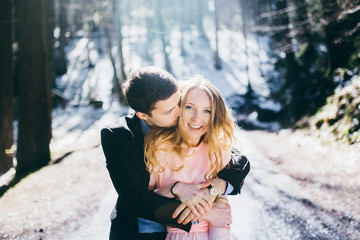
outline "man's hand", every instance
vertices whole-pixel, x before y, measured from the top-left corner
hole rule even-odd
[[[172,216],[174,218],[176,218],[180,213],[180,215],[177,221],[180,224],[186,225],[187,223],[192,222],[198,219],[199,218],[197,214],[196,216],[187,205],[183,203],[182,202],[174,212]]]
[[[178,220],[176,221],[180,224],[181,223],[185,225],[189,222],[191,221],[192,222],[198,219],[203,216],[208,212],[209,212],[213,205],[215,198],[210,195],[209,190],[208,188],[202,188],[201,190],[205,196],[206,196],[204,200],[207,202],[208,207],[204,208],[200,211],[193,212],[188,206],[188,205],[184,203],[180,204],[174,212],[172,216],[173,218],[177,218],[179,216]]]
[[[194,184],[187,184],[179,182],[173,189],[173,193],[178,196],[179,200],[187,206],[195,216],[200,217],[210,210],[211,207],[214,200],[211,197],[207,188],[206,188],[210,183]],[[185,208],[178,208],[179,210],[175,212],[177,216]],[[186,219],[189,215],[186,215],[187,211],[183,214],[182,218]]]
[[[230,229],[230,224],[232,223],[231,216],[231,210],[230,205],[227,199],[222,197],[221,197],[216,200],[216,201],[210,211],[203,216],[202,219],[206,220],[209,224],[215,227]]]

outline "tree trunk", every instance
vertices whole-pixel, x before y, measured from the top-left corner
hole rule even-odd
[[[255,20],[252,27],[251,25],[250,28],[253,28],[255,24],[255,26],[265,26],[265,22],[263,18],[261,18],[261,14],[260,9],[261,9],[260,4],[260,2],[256,1],[252,1],[250,5],[250,8],[254,9],[254,11],[252,15],[252,19],[256,19]],[[255,37],[258,47],[256,51],[255,50],[257,58],[259,62],[258,67],[260,73],[262,78],[265,78],[265,74],[263,70],[263,62],[261,56],[262,43],[260,40],[260,34],[255,32]]]
[[[6,150],[11,148],[13,144],[13,122],[14,114],[13,101],[14,97],[13,69],[13,55],[12,51],[13,35],[13,1],[0,1],[0,53],[0,103],[0,107],[1,111],[0,116],[0,176],[7,171],[13,166],[12,157],[6,154]]]
[[[250,97],[253,95],[253,92],[250,80],[249,67],[249,49],[247,45],[247,33],[248,29],[247,24],[249,15],[247,14],[250,9],[249,10],[248,0],[240,0],[241,7],[241,11],[243,27],[242,32],[243,30],[244,42],[244,46],[246,59],[245,68],[247,79],[247,91],[246,95]]]
[[[215,18],[215,53],[215,68],[217,69],[221,69],[222,67],[221,60],[219,56],[219,48],[218,44],[219,40],[218,41],[219,23],[219,15],[218,17],[219,11],[219,7],[218,0],[214,0],[214,4]]]
[[[56,65],[55,67],[57,76],[58,75],[62,75],[66,73],[67,71],[67,65],[65,49],[66,43],[66,36],[65,36],[67,29],[67,14],[68,0],[60,0],[59,2],[60,6],[59,15],[59,27],[60,31],[59,40],[58,53]]]
[[[314,45],[314,42],[312,34],[310,22],[309,20],[307,8],[308,8],[306,0],[295,0],[296,10],[296,29],[298,29],[296,36],[300,44],[306,45],[306,49],[304,53],[301,58],[303,68],[303,72],[309,73],[309,71],[314,65],[315,60],[318,59],[318,55]]]
[[[275,15],[274,22],[275,26],[282,30],[278,31],[275,35],[275,39],[279,44],[280,50],[285,52],[286,56],[287,68],[287,74],[286,79],[289,81],[298,81],[298,72],[296,71],[297,67],[295,56],[295,54],[292,49],[292,38],[291,40],[289,25],[290,21],[286,10],[288,6],[287,4],[287,0],[280,0],[276,2],[276,11],[279,13]]]
[[[125,103],[125,99],[121,90],[121,86],[117,72],[116,65],[116,61],[114,56],[112,53],[112,41],[110,31],[110,25],[109,20],[106,15],[104,15],[103,20],[104,28],[106,39],[107,47],[109,56],[113,69],[114,74],[113,75],[113,93],[117,94],[119,98],[119,102],[124,103]],[[113,10],[112,13],[114,13]]]
[[[195,6],[197,10],[196,20],[196,24],[198,29],[200,38],[204,38],[205,39],[207,38],[205,32],[203,24],[204,14],[205,9],[209,6],[205,5],[208,3],[203,0],[198,0],[196,1],[195,2]]]
[[[165,38],[165,33],[164,35],[165,30],[161,12],[162,7],[161,2],[164,0],[157,0],[156,3],[157,14],[157,19],[161,34],[160,35],[162,43],[162,48],[164,57],[165,65],[166,70],[170,73],[172,72],[172,70],[169,57],[166,48],[168,44]]]
[[[146,59],[150,62],[153,62],[153,44],[154,34],[152,31],[155,20],[153,16],[151,14],[147,13],[145,16],[145,23],[147,31],[146,33],[145,52]],[[153,8],[153,1],[147,1],[144,3],[146,8],[151,9]]]
[[[186,8],[185,9],[184,4],[182,0],[179,0],[176,2],[177,6],[177,12],[176,10],[177,18],[178,23],[179,21],[180,27],[180,46],[181,56],[185,56],[186,54],[185,48],[184,45],[184,31],[185,25],[184,12]]]
[[[122,26],[122,21],[121,19],[122,17],[120,5],[120,1],[118,0],[114,0],[115,12],[115,18],[117,30],[118,38],[118,51],[120,64],[121,82],[125,81],[126,79],[125,66],[123,54],[123,46],[122,48],[123,43]]]
[[[307,10],[307,4],[306,0],[295,0],[296,12],[296,19],[298,31],[297,35],[301,41],[307,42],[307,43],[312,45],[313,43],[311,32],[311,28]]]
[[[326,23],[325,25],[326,41],[330,62],[330,73],[332,73],[335,69],[339,67],[343,67],[347,66],[350,55],[354,52],[354,46],[348,42],[344,40],[346,29],[346,23],[344,27],[343,21],[338,20],[340,6],[338,5],[337,0],[321,0],[323,11],[323,17]]]
[[[19,50],[19,90],[18,92],[19,104],[17,162],[16,174],[20,176],[35,170],[47,164],[50,160],[50,156],[49,145],[51,137],[51,90],[50,86],[54,77],[53,66],[53,9],[52,1],[44,0],[28,0],[26,1],[17,1],[18,24],[19,28],[18,36]]]

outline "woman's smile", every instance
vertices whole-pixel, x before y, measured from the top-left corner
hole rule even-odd
[[[190,127],[197,130],[201,128],[203,126],[197,126],[190,124],[188,124]]]

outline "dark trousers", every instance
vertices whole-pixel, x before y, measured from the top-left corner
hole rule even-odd
[[[166,236],[167,233],[165,232],[160,232],[156,233],[140,233],[139,236],[138,240],[165,240]]]
[[[112,222],[110,230],[109,240],[165,240],[167,232],[147,233],[135,233],[129,234],[131,233],[125,233],[124,230],[119,228],[119,225],[115,224]]]

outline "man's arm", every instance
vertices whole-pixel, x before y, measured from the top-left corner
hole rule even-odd
[[[166,213],[176,208],[180,203],[180,201],[160,196],[153,192],[148,190],[149,178],[149,174],[146,169],[143,159],[142,151],[136,153],[133,145],[136,144],[138,139],[133,139],[131,132],[121,128],[109,129],[111,128],[105,128],[101,130],[101,142],[106,159],[106,166],[108,170],[115,189],[125,205],[120,207],[133,209],[138,217],[141,217],[158,222],[165,225],[185,228],[189,228],[189,226],[177,225],[175,220],[171,218],[171,214]],[[142,141],[140,141],[140,151],[142,146]]]
[[[233,191],[228,194],[230,195],[234,195],[239,194],[243,185],[244,180],[250,170],[250,164],[246,157],[240,153],[237,149],[233,148],[231,156],[231,160],[228,167],[226,167],[218,173],[218,177],[223,180],[227,181],[233,187]]]
[[[240,153],[237,149],[233,148],[231,152],[231,159],[228,166],[226,167],[218,173],[218,177],[213,184],[220,190],[220,194],[226,194],[233,195],[240,194],[241,189],[243,185],[245,177],[246,177],[250,170],[250,164],[246,157]],[[191,211],[189,208],[182,204],[173,212],[173,217],[178,219],[177,223],[181,223],[185,224],[189,221],[193,221],[196,216]],[[228,188],[232,188],[232,192],[227,192]]]

